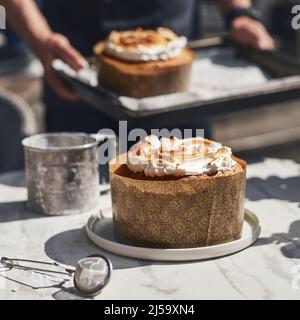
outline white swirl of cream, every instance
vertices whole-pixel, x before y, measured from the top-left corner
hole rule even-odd
[[[222,144],[211,141],[206,144],[203,138],[195,138],[182,140],[175,138],[170,139],[164,138],[159,139],[153,135],[147,137],[140,142],[136,144],[128,154],[128,160],[127,167],[133,172],[143,172],[146,176],[153,177],[157,177],[169,175],[178,176],[213,174],[220,172],[232,171],[237,162],[232,158],[232,152],[230,148],[222,146]]]
[[[105,51],[107,54],[120,59],[128,61],[140,61],[144,62],[151,61],[168,60],[179,56],[183,48],[187,46],[187,41],[186,37],[182,36],[178,36],[170,30],[165,28],[158,28],[157,31],[148,31],[138,30],[139,34],[143,35],[143,31],[146,37],[147,32],[156,32],[158,39],[157,43],[153,42],[154,43],[143,43],[132,45],[124,46],[121,42],[121,38],[126,39],[126,37],[135,37],[136,30],[130,31],[125,31],[121,32],[113,31],[108,38],[105,44]]]

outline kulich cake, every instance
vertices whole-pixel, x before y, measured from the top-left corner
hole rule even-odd
[[[159,28],[156,30],[145,30],[140,28],[135,30],[123,31],[112,31],[106,41],[98,43],[94,48],[97,63],[99,72],[99,81],[102,86],[120,95],[138,98],[173,93],[187,90],[189,86],[191,75],[191,69],[192,63],[195,58],[194,52],[186,47],[187,41],[186,37],[178,36],[170,30],[165,28]]]
[[[241,237],[242,226],[244,218],[244,205],[246,181],[246,163],[232,155],[231,149],[213,141],[200,138],[181,140],[175,138],[169,139],[164,138],[159,139],[155,136],[149,136],[134,146],[132,151],[123,156],[122,164],[111,163],[110,167],[112,202],[115,230],[126,239],[145,246],[165,248],[185,248],[215,245],[236,240]]]

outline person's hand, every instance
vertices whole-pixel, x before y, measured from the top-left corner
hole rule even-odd
[[[52,62],[57,58],[62,60],[68,64],[74,69],[78,70],[87,66],[87,62],[77,50],[73,48],[67,38],[60,34],[55,33],[51,33],[47,38],[38,45],[36,52],[44,67],[45,75],[48,82],[56,93],[61,97],[65,99],[70,101],[74,101],[78,100],[78,97],[72,89],[68,87],[64,81],[53,71],[52,66]]]
[[[249,17],[244,16],[238,17],[233,20],[230,27],[230,34],[232,39],[237,43],[245,46],[249,46],[257,50],[262,51],[270,51],[276,48],[275,42],[271,36],[263,25],[263,24]]]

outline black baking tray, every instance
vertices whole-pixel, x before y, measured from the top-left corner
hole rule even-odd
[[[278,52],[260,52],[235,46],[227,38],[219,37],[205,39],[192,42],[190,45],[194,50],[207,50],[213,48],[217,50],[226,47],[233,47],[237,57],[241,57],[254,63],[267,73],[274,80],[253,90],[242,90],[226,97],[218,97],[203,101],[190,101],[186,103],[175,105],[170,108],[147,110],[143,110],[128,108],[123,102],[124,97],[120,97],[116,94],[82,79],[77,73],[69,73],[56,67],[55,70],[78,93],[82,100],[100,110],[112,118],[118,120],[126,120],[130,122],[136,127],[138,126],[146,128],[179,125],[182,121],[187,122],[198,117],[209,117],[226,113],[248,109],[263,107],[293,100],[300,99],[300,64],[297,60]]]

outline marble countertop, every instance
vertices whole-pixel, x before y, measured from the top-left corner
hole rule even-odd
[[[300,164],[290,160],[266,159],[249,164],[246,207],[256,213],[260,220],[262,232],[258,241],[248,249],[233,255],[212,260],[184,263],[161,263],[129,259],[105,252],[91,243],[85,233],[84,227],[89,217],[84,215],[61,217],[47,217],[32,213],[26,207],[26,193],[24,173],[16,172],[0,176],[0,255],[12,258],[24,258],[58,262],[74,266],[77,260],[90,254],[101,253],[110,258],[114,269],[111,282],[96,299],[300,299]],[[0,274],[0,299],[81,299],[72,288],[72,284],[67,282],[63,287],[59,285],[59,279],[28,271],[13,270]],[[110,206],[110,194],[101,197],[102,207]]]

